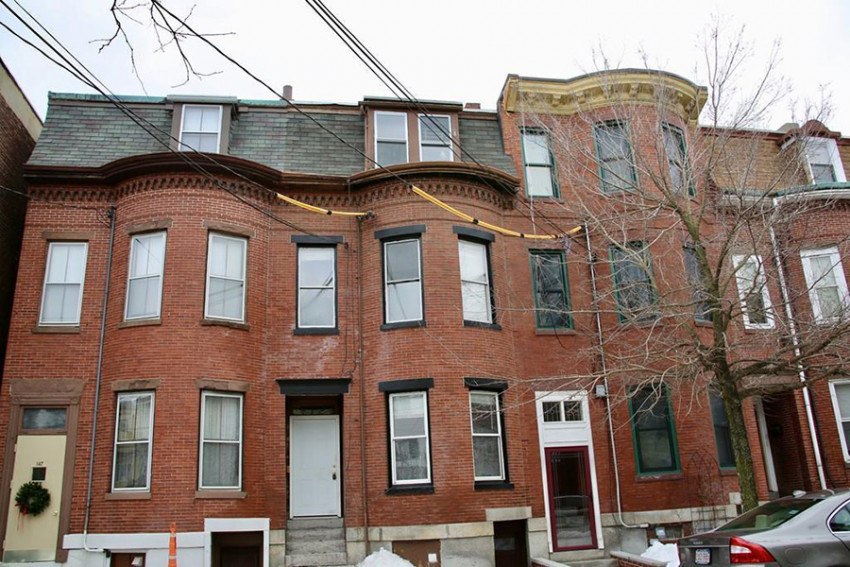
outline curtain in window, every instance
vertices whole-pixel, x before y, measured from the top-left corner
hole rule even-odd
[[[202,485],[209,487],[239,487],[239,477],[241,414],[241,400],[236,397],[206,395],[204,399],[203,450],[203,472]]]

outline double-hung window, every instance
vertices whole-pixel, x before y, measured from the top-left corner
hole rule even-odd
[[[127,295],[125,305],[125,319],[155,318],[160,316],[166,236],[165,231],[145,234],[133,235],[131,241],[130,259],[128,273]]]
[[[375,111],[374,115],[375,131],[375,159],[380,167],[408,162],[408,146],[407,113]]]
[[[527,195],[531,197],[558,197],[558,187],[555,174],[554,159],[550,146],[550,141],[547,133],[532,129],[522,129],[522,151]]]
[[[406,392],[389,394],[391,469],[392,485],[419,484],[431,483],[427,392]]]
[[[850,427],[850,381],[833,381],[829,383],[830,391],[841,444],[844,461],[850,463]]]
[[[594,125],[594,134],[599,165],[602,192],[610,192],[632,190],[636,183],[636,175],[629,138],[628,128],[625,123],[618,121],[608,121]]]
[[[697,322],[711,322],[713,317],[708,300],[708,295],[706,289],[697,254],[696,248],[692,245],[687,245],[683,247],[683,252],[686,276],[692,291],[692,302],[694,306],[694,317]]]
[[[241,488],[242,460],[242,416],[243,396],[206,391],[202,393],[199,488],[237,489]]]
[[[664,148],[668,163],[669,179],[671,184],[671,188],[675,191],[683,191],[687,183],[688,193],[694,195],[694,187],[688,178],[687,163],[687,153],[684,134],[679,128],[668,124],[662,124],[662,133]]]
[[[39,321],[41,325],[79,325],[85,273],[88,244],[84,242],[51,242],[49,246],[40,317]]]
[[[453,161],[451,122],[450,116],[442,115],[419,115],[420,161]]]
[[[572,328],[567,275],[563,252],[558,250],[531,250],[531,257],[532,280],[534,296],[535,314],[537,328],[544,329]]]
[[[118,394],[115,439],[112,487],[113,491],[126,490],[150,490],[151,457],[154,408],[154,392],[134,392]]]
[[[646,249],[643,242],[635,241],[622,246],[612,245],[609,249],[611,259],[614,288],[618,314],[620,322],[645,321],[656,319],[658,315],[656,295],[651,276],[651,262],[649,253]]]
[[[423,297],[421,263],[421,238],[408,238],[399,240],[383,241],[384,254],[385,320],[387,324],[423,321]]]
[[[723,400],[721,396],[714,392],[710,392],[709,397],[711,413],[718,456],[718,463],[721,468],[734,468],[736,464],[732,445],[729,422],[725,409]]]
[[[299,329],[320,328],[333,328],[337,327],[336,316],[336,248],[331,246],[298,246],[298,318],[297,325]]]
[[[182,110],[182,121],[180,133],[180,151],[193,151],[213,153],[219,153],[222,119],[222,106],[216,105],[183,105]]]
[[[245,284],[247,239],[243,238],[210,232],[209,238],[205,313],[205,317],[241,322],[245,320]]]
[[[463,320],[469,322],[490,324],[494,323],[494,309],[492,294],[487,243],[460,239],[458,240],[462,295]]]
[[[735,255],[733,260],[745,328],[752,329],[771,329],[774,325],[771,302],[767,286],[763,263],[761,257],[757,255]]]
[[[836,322],[846,317],[847,311],[850,307],[850,298],[840,256],[837,247],[802,251],[801,256],[805,278],[813,311],[815,321],[819,323]]]
[[[475,481],[482,481],[505,480],[505,474],[503,438],[500,401],[498,392],[470,391],[470,406],[472,430],[474,475]]]
[[[640,474],[653,474],[679,471],[679,466],[674,425],[671,416],[667,390],[664,386],[646,386],[633,391],[629,398],[637,463],[637,469]]]
[[[807,162],[812,180],[814,184],[846,181],[842,163],[835,140],[830,138],[806,138],[804,142]]]

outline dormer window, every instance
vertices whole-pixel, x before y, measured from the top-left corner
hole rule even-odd
[[[182,109],[182,122],[180,132],[180,151],[192,151],[218,153],[221,143],[222,105],[193,105],[185,104]]]
[[[835,140],[830,138],[817,138],[811,137],[805,139],[805,153],[812,183],[817,184],[822,183],[845,182],[846,179],[841,160]]]
[[[385,166],[408,162],[407,114],[394,112],[375,112],[375,159],[380,166]]]
[[[453,156],[451,138],[452,138],[451,125],[451,120],[449,116],[445,115],[429,115],[419,114],[419,123],[420,157],[421,161],[453,161]]]

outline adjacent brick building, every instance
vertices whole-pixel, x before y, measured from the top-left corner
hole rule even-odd
[[[606,241],[590,230],[593,263],[586,262],[583,206],[606,207],[577,193],[584,183],[621,184],[631,154],[659,155],[654,140],[637,123],[660,125],[686,158],[706,91],[683,78],[659,72],[619,71],[563,81],[508,77],[496,112],[441,101],[414,106],[375,97],[354,105],[304,104],[203,97],[123,97],[115,103],[97,96],[52,94],[45,129],[26,168],[30,194],[0,408],[1,473],[13,492],[0,495],[0,526],[6,535],[2,559],[100,565],[108,551],[113,565],[164,564],[170,525],[176,522],[181,565],[346,565],[382,545],[425,565],[518,565],[532,557],[569,562],[602,559],[606,549],[642,550],[648,535],[671,536],[709,525],[735,513],[737,482],[724,428],[703,388],[696,403],[672,388],[652,403],[654,423],[647,426],[640,388],[600,366],[597,323],[608,349],[640,339],[646,331],[622,307],[640,308],[617,295]],[[821,383],[813,393],[819,442],[813,442],[801,393],[786,394],[746,408],[760,497],[818,486],[817,446],[832,486],[846,483],[848,452],[839,427],[844,385]],[[842,202],[850,140],[809,124],[804,135],[789,131],[731,133],[759,156],[762,169],[799,139],[814,138],[831,161],[802,160],[777,190],[795,187],[829,200],[829,206],[791,241],[843,256],[847,229]],[[675,276],[652,285],[687,285],[681,238],[671,233],[651,245],[654,270]],[[33,479],[52,492],[49,514],[20,515],[13,501],[18,486]],[[571,163],[556,143],[559,130],[586,144]],[[411,191],[412,185],[471,217],[472,223]],[[804,281],[805,262],[788,266],[792,286]],[[320,214],[278,199],[278,194],[334,213]],[[757,314],[749,314],[753,329],[740,329],[740,341],[757,334]],[[712,194],[701,179],[693,202]],[[796,462],[775,458],[791,451],[807,456]],[[659,80],[671,96],[658,108]],[[633,119],[634,140],[627,133],[626,115]]]
[[[4,357],[20,248],[26,207],[23,195],[23,167],[33,149],[42,127],[41,121],[1,59],[0,62],[0,128],[2,132],[0,139],[0,184],[5,188],[0,190],[0,380],[2,380],[2,361]]]

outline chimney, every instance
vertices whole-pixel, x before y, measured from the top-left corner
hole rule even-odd
[[[293,99],[293,87],[290,85],[284,85],[283,90],[283,98],[290,101]]]
[[[466,103],[465,104],[465,110],[480,110],[481,108],[481,104],[477,102],[468,102]]]

